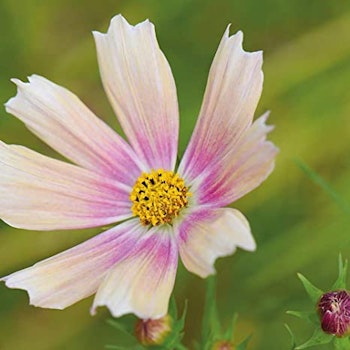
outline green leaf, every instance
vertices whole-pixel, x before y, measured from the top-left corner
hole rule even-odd
[[[134,329],[127,326],[113,319],[110,319],[106,320],[106,323],[126,335],[130,338],[130,337],[134,338]]]
[[[310,347],[318,345],[327,344],[331,342],[333,340],[334,336],[329,334],[324,333],[321,329],[316,329],[315,331],[309,340],[295,348],[297,350],[305,349]]]
[[[291,350],[294,350],[296,346],[296,342],[295,337],[292,331],[288,325],[286,323],[285,326],[287,330],[291,337]]]
[[[303,172],[315,183],[321,187],[324,191],[326,193],[330,196],[345,213],[350,213],[350,207],[349,203],[344,200],[322,177],[301,160],[296,158],[295,162]]]
[[[332,290],[335,290],[346,289],[346,278],[347,274],[348,262],[346,259],[344,263],[343,264],[343,260],[341,254],[339,254],[338,263],[338,277],[332,287]]]
[[[298,273],[297,275],[303,284],[306,291],[313,303],[316,304],[324,293],[324,292],[316,287],[303,276],[302,274]]]
[[[318,327],[320,323],[319,318],[316,312],[314,310],[313,312],[307,311],[287,311],[286,313],[290,315],[295,316],[299,318],[304,319],[311,323],[317,325]]]

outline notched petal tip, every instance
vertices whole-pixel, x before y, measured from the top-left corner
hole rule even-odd
[[[263,121],[265,123],[268,119],[270,116],[271,112],[272,111],[268,110],[267,111],[263,113],[260,117]]]
[[[238,45],[238,42],[242,47],[244,35],[242,31],[240,30],[239,30],[234,34],[233,34],[228,38],[231,40],[236,40]]]
[[[27,81],[23,81],[17,78],[11,78],[10,81],[16,85],[17,89],[17,94],[13,97],[8,100],[5,104],[5,107],[11,106],[11,105],[15,100],[20,98],[20,92],[24,92],[30,88],[35,84],[44,84],[48,81],[43,77],[37,74],[33,74],[27,77]]]
[[[225,44],[232,45],[232,48],[237,47],[238,47],[240,52],[246,56],[249,57],[249,56],[254,57],[259,63],[259,61],[263,62],[263,52],[262,50],[252,51],[248,51],[244,50],[243,45],[244,33],[240,30],[239,30],[235,33],[231,35],[230,34],[230,30],[231,24],[229,24],[226,29],[223,36],[222,43],[222,45],[225,41]]]
[[[46,308],[51,309],[57,309],[61,310],[65,308],[60,305],[46,304],[43,300],[39,299],[39,300],[35,297],[34,292],[31,288],[20,284],[19,282],[13,281],[13,276],[17,273],[13,273],[15,274],[5,276],[5,277],[0,278],[0,282],[4,282],[6,287],[12,289],[16,289],[25,291],[28,297],[29,301],[29,305],[36,307]]]
[[[231,30],[232,23],[229,23],[226,27],[223,37],[224,38],[235,38],[241,41],[243,40],[243,32],[240,30],[232,34],[230,34],[230,30]]]
[[[120,13],[112,18],[106,34],[109,34],[117,28],[122,27],[127,30],[134,30],[140,28],[140,27],[149,26],[154,29],[154,27],[153,23],[148,19],[145,19],[145,20],[135,25],[130,24]],[[102,34],[104,33],[99,33]]]
[[[249,251],[254,251],[256,248],[256,244],[251,232],[249,224],[246,218],[238,210],[230,208],[222,208],[205,211],[200,211],[192,213],[179,227],[179,243],[181,259],[187,269],[203,278],[216,273],[214,265],[217,258],[223,257],[231,255],[239,248]]]
[[[265,135],[272,131],[275,127],[274,125],[266,124],[267,121],[270,116],[270,112],[269,110],[267,111],[257,119],[256,120],[254,123],[256,123],[257,127],[262,129],[265,134]]]
[[[4,276],[0,278],[0,282],[4,282],[6,286],[6,282],[8,278],[8,275],[7,275],[5,276]]]
[[[26,83],[21,81],[20,79],[16,78],[12,78],[9,80],[17,86],[24,84],[28,84]]]
[[[17,86],[17,92],[15,96],[12,97],[4,104],[6,112],[9,113],[13,114],[13,110],[12,109],[15,104],[20,98],[21,91],[25,89],[31,83],[27,82],[24,82],[16,78],[13,78],[9,80]]]
[[[230,23],[229,23],[226,28],[223,35],[223,38],[229,38],[230,34],[230,28],[232,24]]]
[[[91,306],[89,311],[91,316],[96,316],[97,312],[96,308],[97,309],[98,308],[94,305]]]
[[[29,76],[27,76],[27,80],[29,81],[23,81],[17,78],[13,78],[9,80],[14,83],[18,88],[23,87],[27,87],[36,82],[41,82],[43,83],[48,80],[37,74],[33,74]]]
[[[113,27],[121,25],[123,26],[124,25],[128,27],[132,27],[126,19],[120,14],[118,14],[111,19],[109,27],[107,33],[111,30],[113,29]]]

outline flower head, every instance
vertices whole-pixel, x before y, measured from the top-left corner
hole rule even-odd
[[[323,294],[317,306],[320,316],[321,322],[321,326],[324,332],[335,335],[341,337],[349,334],[350,330],[350,297],[349,293],[345,290],[341,290],[339,291],[334,291]]]
[[[212,65],[200,114],[193,134],[180,164],[176,169],[179,121],[175,83],[168,63],[157,42],[153,25],[148,20],[133,27],[119,14],[113,18],[107,33],[94,32],[100,70],[104,88],[128,140],[124,140],[86,107],[74,94],[44,78],[36,75],[29,77],[29,83],[13,79],[18,88],[17,95],[7,102],[5,109],[23,122],[36,135],[72,163],[68,163],[47,157],[24,147],[0,143],[0,160],[2,167],[0,178],[0,218],[14,227],[37,230],[76,229],[120,223],[112,228],[72,248],[25,269],[2,278],[8,287],[24,289],[28,292],[31,304],[41,307],[62,309],[95,293],[92,314],[100,306],[107,306],[115,317],[131,312],[143,319],[156,319],[166,315],[169,298],[173,288],[179,255],[188,270],[202,277],[215,273],[214,262],[219,257],[232,254],[237,247],[252,251],[255,245],[247,220],[238,210],[225,207],[258,186],[272,171],[277,148],[265,139],[271,128],[265,125],[267,114],[253,122],[253,115],[261,93],[263,80],[261,52],[247,53],[242,48],[242,32],[229,37],[229,28],[225,31]]]

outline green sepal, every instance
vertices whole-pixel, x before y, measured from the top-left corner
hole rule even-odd
[[[348,261],[346,259],[343,264],[342,254],[339,254],[338,263],[338,277],[332,287],[332,290],[341,290],[346,289],[346,278],[348,265]]]
[[[285,327],[290,335],[291,339],[291,350],[294,350],[296,346],[296,342],[295,337],[292,331],[288,325],[286,324],[285,323]]]
[[[349,350],[350,348],[350,342],[348,337],[340,338],[335,337],[334,340],[333,345],[334,343],[334,348],[337,350]]]
[[[184,333],[183,331],[186,317],[188,304],[187,299],[185,302],[185,306],[180,319],[173,317],[173,315],[177,317],[177,313],[178,315],[176,304],[174,298],[170,304],[174,304],[169,307],[169,315],[172,317],[173,321],[171,333],[167,336],[162,345],[149,347],[147,348],[152,349],[167,349],[171,350],[176,349],[186,349],[181,343]]]
[[[317,326],[319,326],[320,323],[319,318],[315,311],[312,312],[308,311],[287,311],[286,313],[290,315],[292,315],[301,319],[304,319],[313,324]]]
[[[299,273],[297,274],[303,285],[307,293],[314,304],[316,304],[324,293],[324,292],[315,286],[309,281],[301,274]]]
[[[237,345],[236,350],[246,350],[249,342],[252,336],[251,335],[249,336],[243,340],[240,344]]]
[[[316,329],[310,339],[301,345],[300,345],[294,349],[298,350],[305,349],[313,346],[327,344],[331,342],[333,340],[334,336],[326,333],[322,331],[324,330],[320,329]]]
[[[215,276],[210,276],[207,280],[207,286],[203,319],[202,328],[202,336],[200,344],[196,344],[195,349],[202,350],[210,350],[216,342],[221,341],[227,341],[233,344],[234,336],[234,331],[238,316],[235,312],[228,327],[223,331],[219,318],[218,314],[217,305],[215,301],[217,300],[215,290]],[[243,350],[245,349],[250,337],[249,337],[236,348]]]
[[[170,316],[171,316],[173,320],[176,320],[178,316],[178,313],[176,301],[174,295],[171,295],[170,301],[169,304],[169,308],[168,312]],[[185,306],[187,309],[187,305]],[[185,303],[187,304],[187,302]]]
[[[233,316],[229,326],[227,328],[225,332],[224,333],[222,338],[225,339],[230,340],[232,343],[234,339],[233,333],[234,335],[233,329],[234,331],[237,322],[238,316],[238,315],[236,312]]]

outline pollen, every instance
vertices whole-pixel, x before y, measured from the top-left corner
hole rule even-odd
[[[185,184],[184,180],[177,174],[172,171],[166,171],[162,169],[153,170],[149,173],[143,173],[137,180],[130,195],[130,199],[133,203],[131,209],[134,216],[139,216],[141,223],[146,226],[149,225],[156,226],[162,224],[171,224],[174,218],[178,216],[180,212],[183,208],[188,206],[188,200],[191,194]]]

